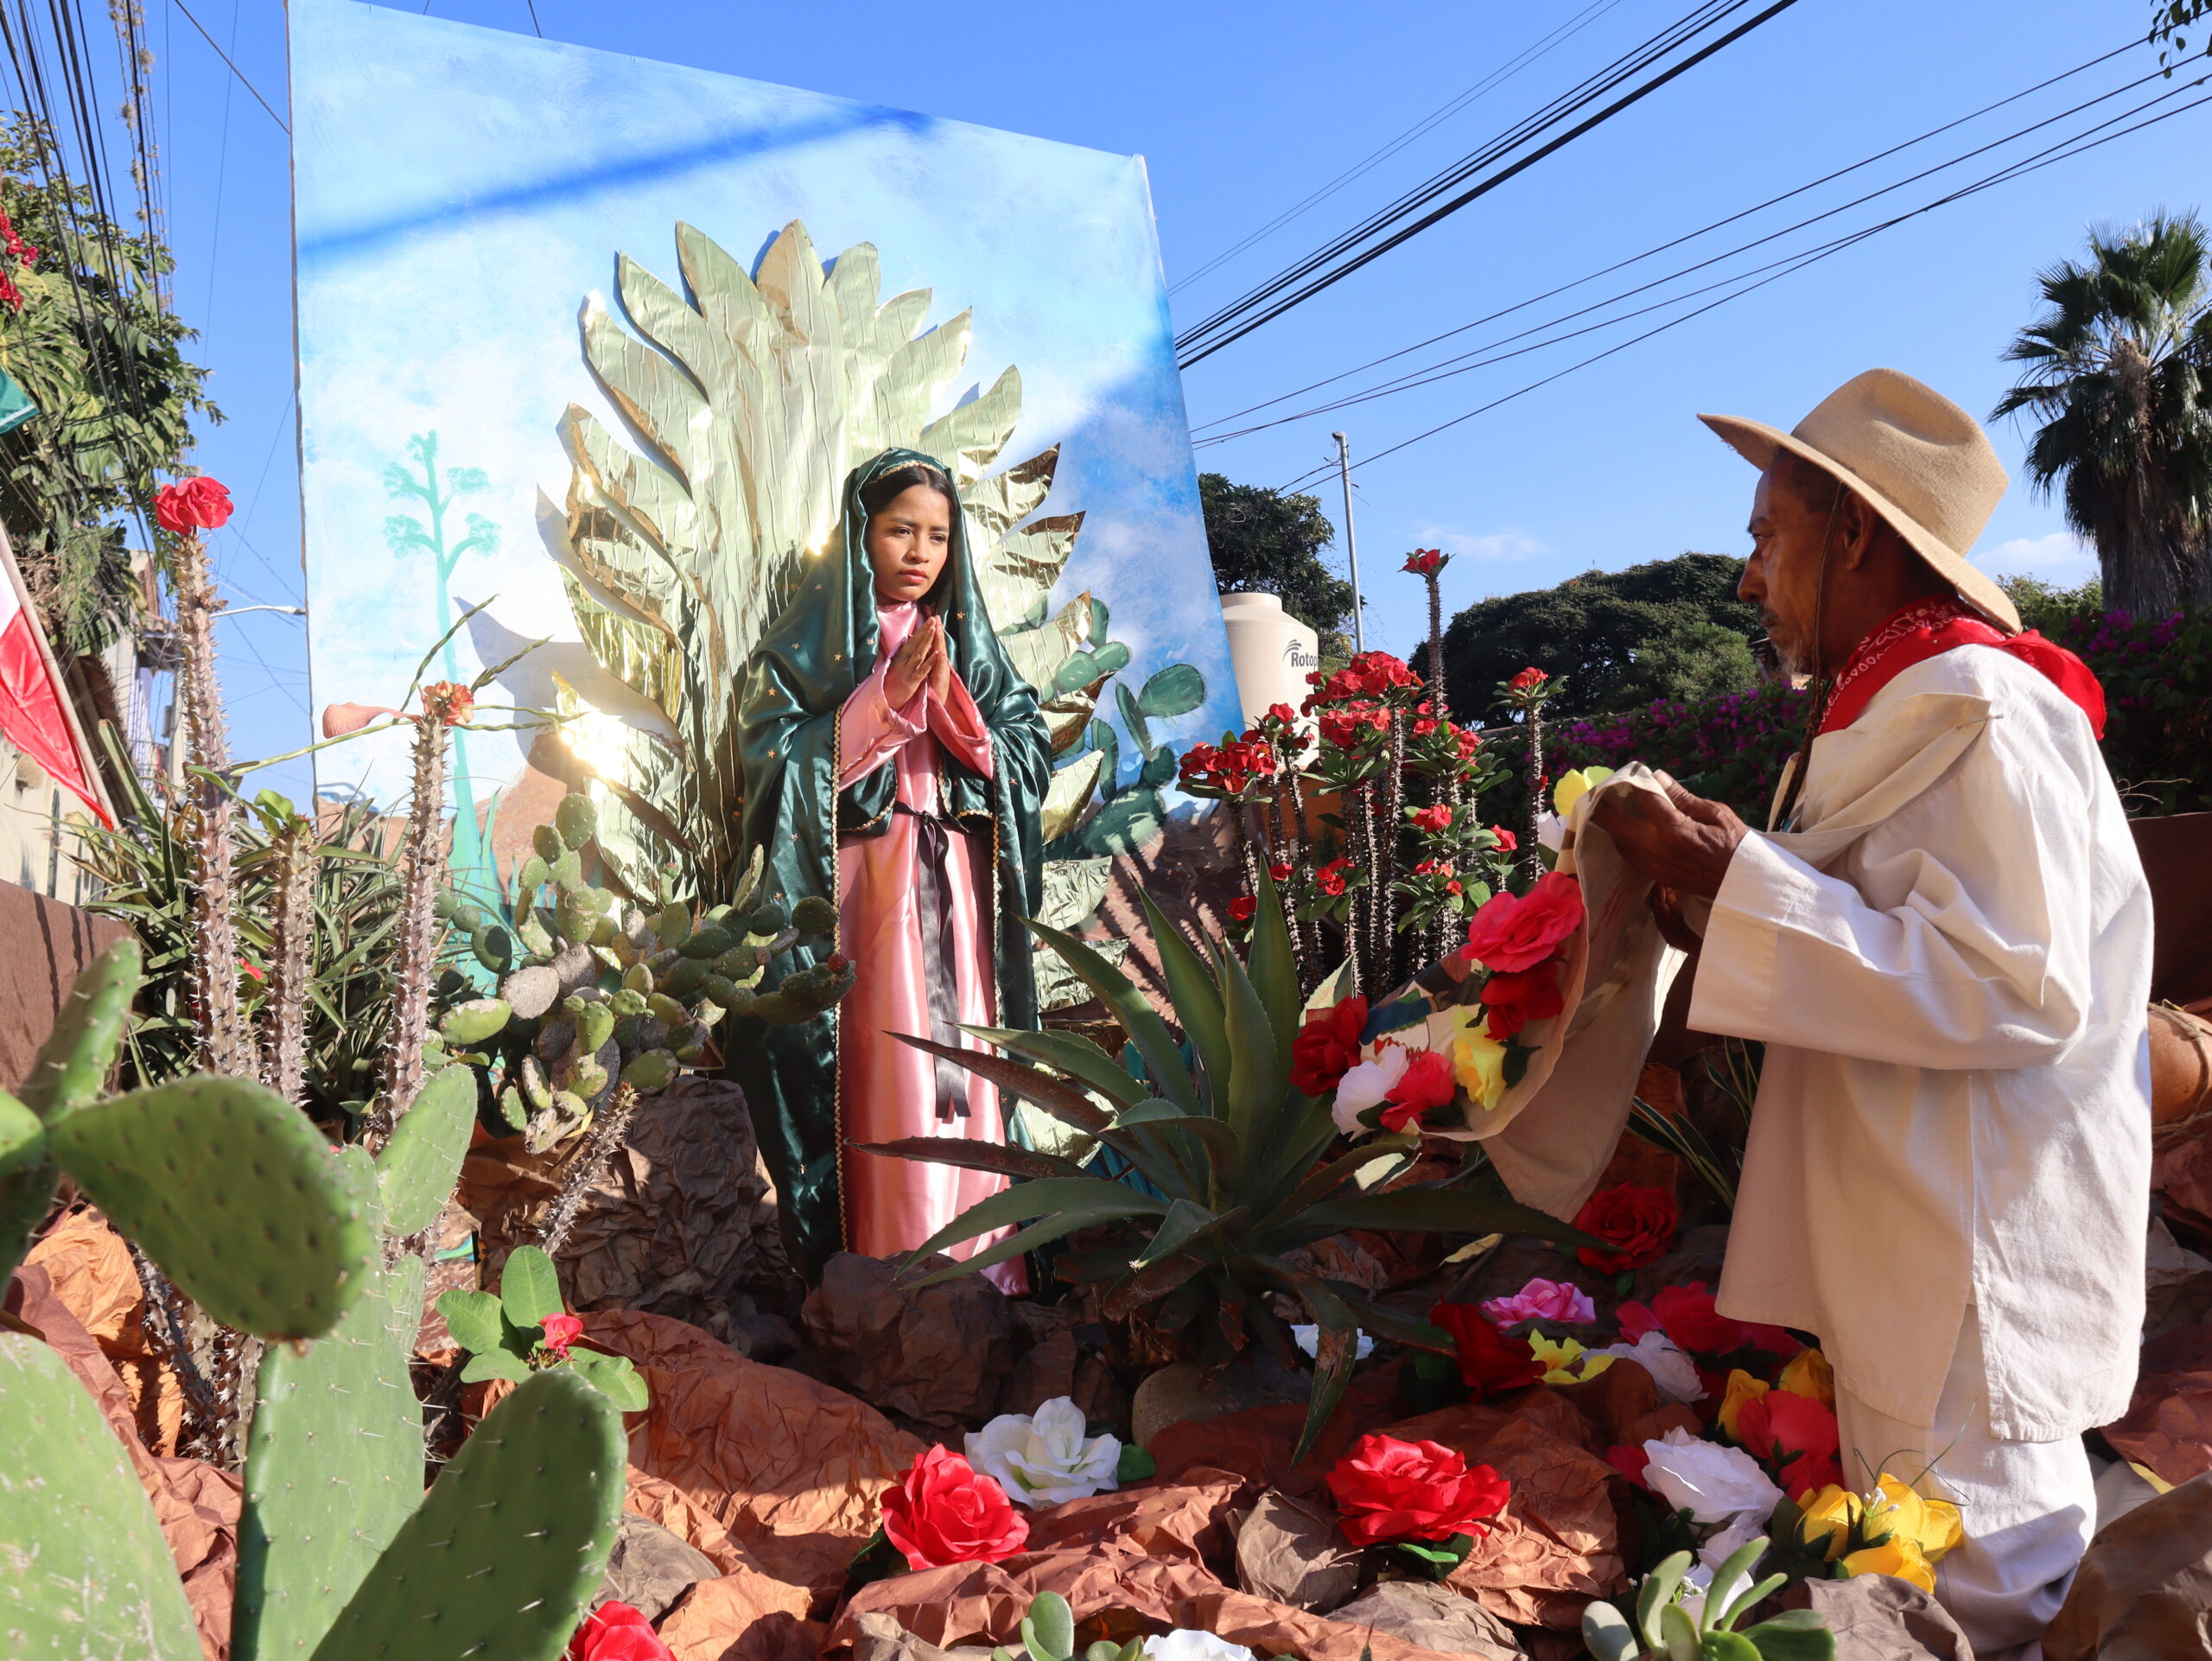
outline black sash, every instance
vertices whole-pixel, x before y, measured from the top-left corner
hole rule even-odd
[[[964,835],[957,823],[895,801],[893,811],[916,819],[919,920],[932,1041],[943,1046],[963,1047],[957,1017],[957,962],[953,891],[946,870],[957,836],[963,857],[966,850]],[[969,1117],[966,1069],[945,1057],[934,1057],[938,1118],[943,1122]]]

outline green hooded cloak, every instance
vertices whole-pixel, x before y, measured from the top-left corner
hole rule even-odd
[[[865,549],[864,487],[882,474],[916,462],[944,473],[935,457],[893,449],[854,470],[844,483],[842,522],[830,548],[812,563],[789,605],[770,626],[747,663],[740,718],[744,848],[765,847],[763,894],[786,907],[808,894],[838,901],[837,844],[840,836],[880,836],[887,830],[896,790],[896,769],[880,767],[842,792],[836,790],[839,717],[846,701],[874,669],[879,639],[874,578]],[[962,515],[955,513],[946,565],[925,601],[942,617],[953,663],[991,735],[994,775],[984,778],[939,748],[946,811],[972,832],[995,836],[995,1007],[1002,1027],[1034,1029],[1038,1018],[1031,942],[1023,922],[1041,908],[1041,809],[1051,776],[1052,748],[1033,687],[1014,668],[991,624],[976,579]],[[814,1275],[846,1239],[841,1202],[836,1009],[799,1027],[734,1021],[728,1073],[741,1087],[782,1207],[785,1235]],[[804,945],[792,951],[790,972],[810,966],[819,954]]]

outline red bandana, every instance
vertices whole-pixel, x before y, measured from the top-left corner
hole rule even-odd
[[[2106,722],[2106,700],[2094,674],[2076,655],[2031,630],[2007,637],[1955,596],[1919,601],[1900,610],[1860,642],[1836,682],[1820,729],[1822,735],[1850,726],[1884,686],[1910,666],[1966,644],[1994,646],[2040,671],[2085,713],[2097,738],[2102,739]]]

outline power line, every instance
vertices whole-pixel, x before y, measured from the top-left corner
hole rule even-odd
[[[192,24],[231,72],[278,125],[289,136],[289,125],[269,102],[258,91],[181,0],[175,0],[175,7]]]
[[[1476,200],[1638,102],[1796,4],[1797,0],[1777,1],[1541,146],[1494,172],[1464,192],[1310,279],[1287,273],[1247,298],[1224,309],[1178,340],[1179,367],[1187,368],[1315,296]],[[1579,99],[1545,123],[1548,125],[1587,104],[1688,37],[1688,32],[1595,92]],[[1738,9],[1750,0],[1734,0],[1724,8],[1705,7],[1690,33]],[[1269,304],[1269,296],[1288,285],[1303,283]]]
[[[525,0],[535,35],[540,39],[543,39],[543,33],[538,19],[534,0]]]

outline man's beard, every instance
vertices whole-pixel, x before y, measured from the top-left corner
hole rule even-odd
[[[1816,672],[1805,642],[1786,637],[1773,613],[1762,608],[1761,619],[1782,668],[1785,673],[1794,677],[1809,676]]]

